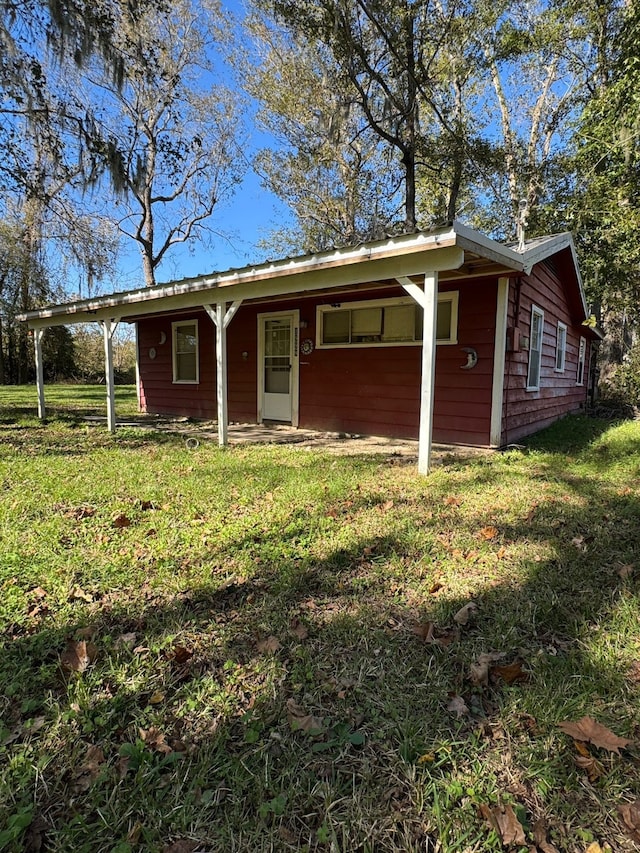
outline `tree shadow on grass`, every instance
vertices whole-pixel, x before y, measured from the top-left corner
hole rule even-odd
[[[616,850],[631,849],[615,807],[640,795],[640,771],[634,746],[619,756],[590,748],[594,777],[576,765],[577,750],[556,723],[590,714],[625,738],[638,738],[638,687],[627,675],[638,619],[638,578],[618,571],[638,560],[638,494],[623,483],[602,487],[589,477],[568,473],[561,459],[542,454],[537,478],[561,486],[553,495],[540,487],[523,517],[497,521],[485,540],[477,533],[487,521],[454,500],[439,512],[450,491],[445,477],[428,482],[424,504],[406,498],[408,508],[425,532],[419,554],[407,534],[402,493],[386,511],[382,498],[352,494],[339,502],[291,510],[285,527],[271,532],[251,531],[196,555],[197,585],[144,585],[135,590],[92,589],[96,601],[79,601],[62,625],[39,614],[6,634],[1,666],[4,687],[5,815],[36,804],[31,827],[19,836],[14,849],[44,849],[161,851],[173,839],[197,839],[202,850],[254,851],[271,850],[427,851],[498,850],[503,847],[478,816],[478,806],[513,801],[533,846],[533,823],[544,818],[547,836],[562,851],[583,851],[590,836]],[[469,677],[473,666],[487,653],[502,653],[504,663],[520,660],[529,680],[509,685],[494,675],[477,684]],[[340,543],[341,520],[372,508],[385,519],[384,534],[357,536]],[[330,513],[337,532],[333,546],[320,557],[298,546],[306,532]],[[83,673],[61,670],[60,662],[70,641],[95,643],[96,657]],[[508,476],[503,467],[456,464],[450,470],[480,489]],[[458,625],[454,616],[471,598],[478,609],[466,625]],[[219,558],[226,553],[231,563],[255,568],[227,576]],[[469,575],[462,592],[455,585],[455,572]],[[247,476],[260,477],[260,466],[247,464]],[[440,539],[445,522],[457,535]]]

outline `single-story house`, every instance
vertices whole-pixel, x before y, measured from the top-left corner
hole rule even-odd
[[[419,470],[428,471],[431,441],[497,447],[511,443],[586,405],[592,341],[599,335],[590,324],[572,237],[566,233],[528,241],[521,247],[505,246],[455,221],[451,226],[222,272],[40,309],[22,316],[34,331],[40,416],[44,416],[41,341],[42,329],[52,325],[97,322],[102,326],[105,345],[108,427],[115,429],[111,338],[119,321],[136,324],[140,409],[145,412],[217,419],[220,443],[226,444],[228,422],[281,422],[304,428],[419,439]]]

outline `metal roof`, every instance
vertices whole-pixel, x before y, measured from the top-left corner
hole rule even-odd
[[[438,270],[445,279],[449,275],[460,278],[494,272],[496,267],[505,271],[529,273],[535,264],[558,252],[569,250],[586,318],[586,304],[571,235],[567,233],[529,240],[522,253],[457,222],[443,228],[392,237],[352,246],[265,262],[132,290],[54,305],[25,313],[18,318],[34,328],[94,321],[101,319],[123,319],[140,315],[200,306],[204,304],[270,297],[393,279],[399,276],[418,276],[430,269]]]

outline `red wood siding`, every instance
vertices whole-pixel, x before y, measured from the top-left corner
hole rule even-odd
[[[545,263],[536,266],[531,275],[521,279],[520,284],[512,278],[509,291],[508,326],[519,328],[521,337],[529,337],[532,304],[544,311],[544,319],[540,381],[540,390],[526,392],[529,358],[529,352],[523,348],[506,353],[505,383],[502,426],[503,444],[512,443],[552,423],[561,417],[584,406],[587,393],[590,345],[588,331],[573,319],[565,292],[557,276]],[[555,372],[557,324],[559,320],[567,325],[567,341],[564,373]],[[586,337],[584,383],[581,387],[576,384],[579,344],[580,337]]]
[[[309,355],[299,357],[299,426],[307,428],[365,434],[417,438],[419,424],[421,345],[416,346],[316,349]],[[489,439],[496,303],[496,280],[488,280],[441,286],[440,291],[459,289],[458,345],[437,345],[434,441],[486,445]],[[141,406],[147,412],[207,418],[216,418],[215,359],[215,327],[204,311],[179,316],[185,320],[197,317],[199,324],[200,384],[182,385],[172,383],[171,323],[175,316],[156,317],[138,321],[140,362]],[[316,306],[334,301],[336,297],[308,298],[262,305],[243,304],[232,321],[227,332],[229,419],[238,422],[255,422],[257,416],[258,314],[297,308],[306,327],[300,329],[300,339],[316,340]],[[343,295],[342,302],[407,295],[400,287]],[[471,370],[460,369],[467,359],[462,347],[476,348],[479,363]],[[151,347],[156,349],[156,359],[148,357]],[[160,346],[161,332],[166,334],[166,342]]]

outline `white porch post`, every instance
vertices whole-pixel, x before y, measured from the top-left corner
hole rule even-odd
[[[35,328],[34,333],[35,363],[36,369],[36,380],[38,400],[38,416],[41,420],[45,418],[44,376],[43,371],[42,346],[42,340],[44,329],[40,328]]]
[[[432,441],[435,374],[436,348],[438,275],[437,271],[426,271],[424,285],[424,311],[420,416],[418,462],[418,473],[423,474],[429,473]]]
[[[505,277],[499,277],[497,287],[497,301],[494,350],[494,364],[492,384],[492,397],[490,431],[490,445],[496,447],[500,447],[502,440],[502,421],[505,379],[506,343],[508,311],[509,285],[509,279]]]
[[[115,432],[116,427],[115,408],[114,379],[113,354],[113,344],[112,346],[113,335],[119,322],[112,320],[99,321],[103,331],[103,335],[105,356],[105,376],[107,396],[107,427],[110,432]]]
[[[226,332],[227,327],[240,306],[242,301],[236,301],[226,310],[226,303],[216,303],[215,308],[211,305],[203,305],[216,327],[216,384],[217,402],[218,440],[219,446],[226,446],[228,442],[228,407],[227,384],[227,355]]]

